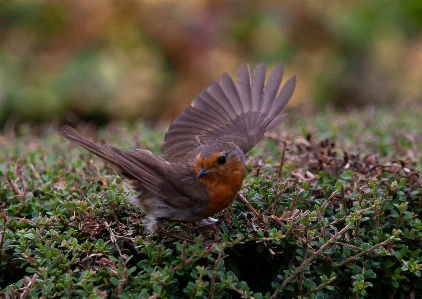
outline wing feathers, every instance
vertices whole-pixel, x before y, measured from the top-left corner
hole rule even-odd
[[[245,64],[240,67],[237,73],[238,80],[237,85],[239,90],[239,94],[243,107],[244,114],[252,110],[252,98],[251,85],[250,72],[249,65]]]
[[[220,82],[220,85],[222,90],[225,95],[227,100],[229,101],[235,112],[236,116],[242,115],[244,112],[243,106],[236,86],[231,77],[226,73],[227,74],[224,74]]]
[[[220,106],[229,114],[231,119],[235,119],[237,115],[235,109],[232,104],[226,96],[219,83],[215,82],[208,88],[209,95],[210,94],[214,99],[214,103],[215,103]]]
[[[261,104],[262,96],[264,92],[265,88],[266,66],[266,65],[262,63],[257,65],[252,74],[252,111],[257,112],[261,110]]]
[[[184,115],[184,117],[186,120],[199,125],[200,126],[213,127],[217,127],[221,124],[213,115],[201,110],[200,110],[193,107],[189,110],[185,110]]]
[[[220,120],[220,123],[226,121],[230,121],[231,117],[230,115],[220,103],[216,102],[215,98],[206,90],[203,90],[195,99],[192,104],[192,107],[199,109],[217,119]],[[180,115],[176,118],[176,122],[179,119]],[[212,103],[216,103],[213,106]]]
[[[178,116],[169,129],[165,136],[162,151],[168,161],[175,161],[183,157],[198,146],[200,142],[212,139],[217,139],[234,142],[245,152],[249,151],[262,137],[264,133],[280,124],[285,117],[279,114],[290,99],[295,88],[296,77],[290,78],[279,92],[284,72],[283,64],[278,64],[270,74],[267,84],[265,84],[266,74],[266,64],[260,63],[251,73],[248,65],[242,65],[237,72],[238,80],[236,84],[228,74],[224,74],[219,82],[213,82],[209,88],[204,90],[196,97],[191,106]]]
[[[171,204],[187,208],[197,206],[197,201],[182,195],[178,191],[174,189],[166,179],[166,171],[168,171],[167,167],[168,163],[164,160],[154,155],[150,152],[146,150],[122,150],[112,147],[108,147],[114,154],[116,159],[126,171],[141,182],[144,187],[153,193],[164,198]]]
[[[284,71],[283,66],[284,65],[280,64],[275,67],[270,76],[267,83],[266,89],[264,95],[261,111],[261,114],[266,115],[267,115],[273,104],[281,83],[283,77]]]
[[[116,159],[122,167],[124,169],[130,174],[137,179],[142,182],[144,186],[152,192],[161,195],[162,191],[159,187],[165,181],[163,177],[163,170],[165,162],[152,154],[148,151],[144,150],[138,150],[134,151],[126,150],[121,150],[114,147],[108,146],[107,148],[112,151]]]
[[[67,139],[74,142],[102,158],[111,164],[118,171],[139,180],[143,187],[147,189],[151,192],[166,199],[170,202],[176,201],[180,204],[186,207],[193,207],[196,203],[185,197],[180,195],[166,180],[165,172],[167,169],[168,162],[146,150],[122,150],[109,146],[99,146],[85,139],[78,134],[75,129],[68,126],[63,126],[60,131],[60,134]]]
[[[267,131],[268,131],[274,128],[280,124],[287,116],[287,112],[286,114],[282,114],[277,116],[267,125],[266,130]]]
[[[274,102],[269,112],[266,116],[264,120],[264,123],[268,124],[270,122],[278,115],[288,102],[290,99],[294,91],[296,84],[296,76],[293,76],[287,81],[281,90],[277,98]]]

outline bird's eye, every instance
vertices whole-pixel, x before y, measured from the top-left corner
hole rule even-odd
[[[226,163],[226,156],[220,156],[217,160],[218,164],[222,165]]]

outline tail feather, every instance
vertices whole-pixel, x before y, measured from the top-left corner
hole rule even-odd
[[[100,157],[113,166],[118,170],[122,170],[122,169],[118,162],[114,157],[112,151],[106,147],[97,145],[87,140],[78,134],[76,130],[70,126],[64,125],[60,130],[60,134],[65,138],[71,141],[76,143],[87,150],[96,155]]]

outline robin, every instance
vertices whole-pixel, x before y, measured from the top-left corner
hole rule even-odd
[[[193,223],[198,226],[214,225],[217,220],[211,217],[231,204],[239,191],[246,174],[244,154],[254,147],[267,131],[279,125],[287,115],[280,113],[293,94],[296,83],[296,76],[291,77],[279,92],[284,70],[282,63],[276,66],[265,85],[266,65],[261,62],[251,73],[248,65],[241,66],[237,74],[238,80],[236,84],[226,72],[219,82],[215,82],[201,92],[187,109],[183,111],[169,127],[161,148],[164,158],[156,156],[149,151],[140,149],[124,150],[109,146],[97,145],[83,138],[72,127],[64,126],[60,131],[62,136],[74,142],[108,162],[118,173],[128,180],[137,195],[128,198],[129,202],[140,207],[145,212],[148,222],[147,229],[154,233],[162,233],[164,221]]]

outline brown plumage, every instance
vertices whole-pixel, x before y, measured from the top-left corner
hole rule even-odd
[[[259,64],[251,74],[248,65],[239,67],[237,84],[226,72],[219,82],[214,82],[208,89],[204,89],[194,100],[191,106],[181,113],[170,126],[165,136],[162,148],[164,159],[156,156],[146,150],[123,150],[108,146],[99,146],[85,139],[69,126],[64,126],[60,132],[62,136],[76,143],[102,158],[131,183],[132,187],[138,192],[137,196],[128,198],[130,202],[141,207],[146,214],[149,222],[148,229],[153,232],[159,232],[163,221],[193,222],[199,226],[213,224],[216,220],[209,217],[219,212],[231,204],[240,188],[246,174],[244,153],[248,152],[262,137],[265,132],[275,127],[282,122],[286,115],[279,115],[293,93],[296,82],[296,77],[290,78],[279,92],[279,88],[283,77],[283,64],[276,65],[265,85],[266,71],[266,64]]]

